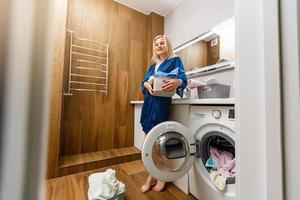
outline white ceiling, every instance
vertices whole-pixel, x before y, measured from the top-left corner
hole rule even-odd
[[[160,15],[165,16],[175,7],[183,0],[113,0],[115,1],[126,6],[141,12],[147,15],[148,15],[152,12],[154,12]]]

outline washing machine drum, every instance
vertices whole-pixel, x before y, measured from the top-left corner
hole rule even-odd
[[[184,126],[176,122],[169,121],[160,124],[153,128],[148,134],[146,138],[143,146],[142,155],[142,159],[145,167],[150,174],[156,178],[160,180],[167,181],[172,181],[176,180],[185,174],[189,169],[193,163],[194,159],[195,147],[195,141],[192,135],[189,130]]]
[[[235,156],[235,141],[229,136],[219,131],[209,131],[200,139],[202,140],[196,140],[196,145],[198,149],[196,153],[196,158],[200,158],[208,173],[210,172],[211,168],[206,166],[207,161],[210,157],[210,148],[212,147],[216,149],[220,152],[224,152],[225,151],[233,155],[233,159]],[[235,177],[228,177],[226,181],[227,184],[234,184],[235,182]]]

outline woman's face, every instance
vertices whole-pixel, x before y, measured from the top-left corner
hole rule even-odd
[[[166,45],[163,38],[158,38],[155,42],[154,47],[155,45],[155,51],[156,53],[160,58],[163,57],[167,56],[167,52]]]

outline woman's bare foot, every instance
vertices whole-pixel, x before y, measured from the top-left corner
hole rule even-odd
[[[164,189],[165,185],[165,182],[158,180],[156,185],[154,186],[152,190],[156,192],[160,192]]]
[[[141,186],[143,187],[140,188],[140,192],[143,193],[144,193],[148,192],[151,188],[152,185],[149,185],[145,184]]]
[[[143,187],[140,188],[140,192],[142,193],[145,193],[149,191],[154,184],[155,186],[155,179],[149,175],[145,184],[141,186]]]

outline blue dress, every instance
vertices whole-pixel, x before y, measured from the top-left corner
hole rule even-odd
[[[155,96],[151,95],[147,89],[143,87],[144,82],[148,80],[155,72],[156,62],[150,66],[150,67],[142,83],[142,91],[144,95],[144,101],[142,109],[141,117],[140,122],[142,126],[143,130],[146,134],[155,126],[160,123],[168,120],[170,107],[171,103],[171,97],[163,97]],[[177,78],[182,79],[182,84],[178,87],[176,92],[181,98],[183,94],[183,91],[187,85],[187,80],[182,61],[179,57],[171,57],[162,62],[157,70],[168,73],[177,68],[179,68]]]

